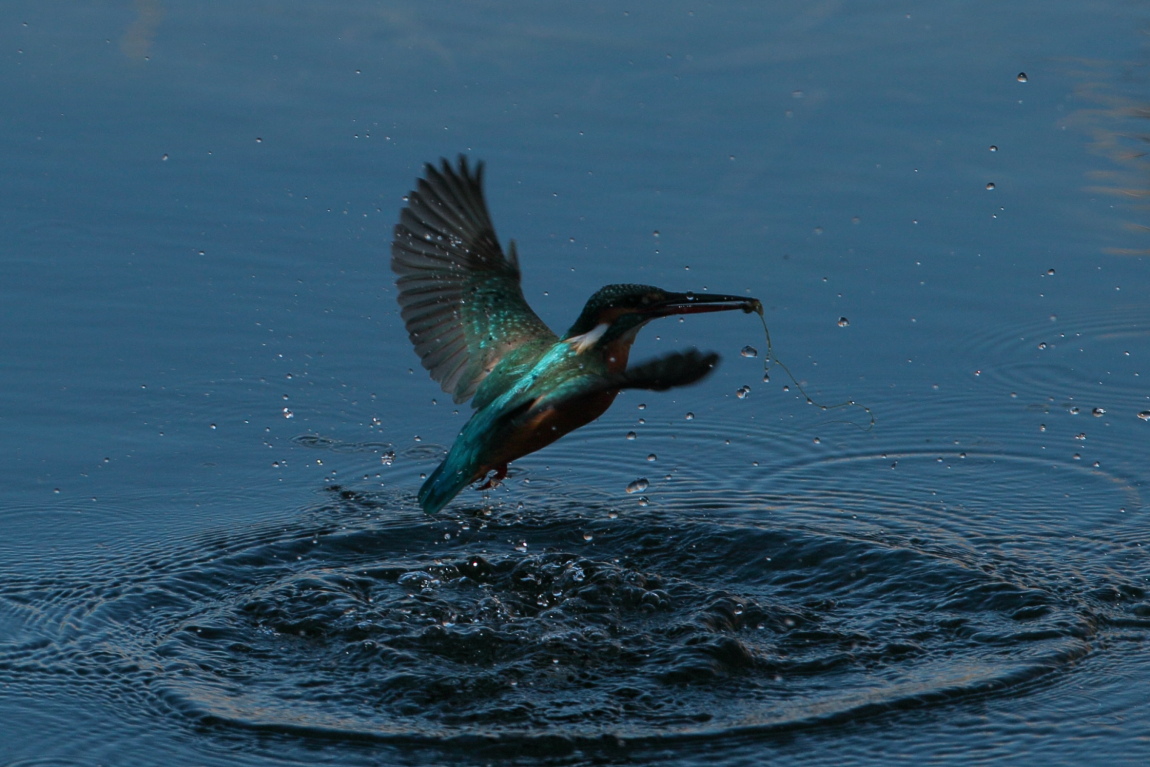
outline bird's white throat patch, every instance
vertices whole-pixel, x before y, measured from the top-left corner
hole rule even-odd
[[[577,354],[582,353],[595,346],[608,330],[611,326],[606,323],[600,323],[586,333],[570,337],[566,339],[566,343],[570,344]]]

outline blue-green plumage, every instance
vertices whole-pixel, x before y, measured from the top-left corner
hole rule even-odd
[[[470,399],[476,412],[463,428],[442,464],[430,475],[418,494],[424,511],[435,514],[469,484],[496,472],[490,483],[503,478],[509,462],[537,450],[603,414],[619,391],[626,388],[663,390],[696,382],[715,366],[719,356],[689,349],[627,369],[629,349],[639,329],[652,319],[667,315],[729,310],[759,311],[759,301],[743,297],[668,292],[648,285],[607,285],[593,295],[572,327],[560,340],[531,310],[523,296],[514,242],[505,256],[496,237],[482,196],[482,163],[472,171],[462,156],[456,170],[445,159],[438,169],[428,164],[396,226],[391,266],[398,275],[400,311],[423,366],[458,403]]]

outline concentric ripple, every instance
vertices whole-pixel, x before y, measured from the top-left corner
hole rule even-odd
[[[1133,419],[1138,413],[1150,410],[1150,396],[1144,383],[1148,360],[1145,353],[1150,346],[1150,324],[1142,306],[1112,307],[1098,313],[1043,318],[1028,325],[972,336],[962,342],[971,346],[967,354],[973,361],[972,375],[1001,389],[1006,389],[1028,402],[1045,400],[1059,407],[1079,407],[1088,412],[1097,407],[1117,417]]]
[[[701,501],[689,508],[563,504],[516,509],[482,508],[429,521],[402,499],[332,488],[326,501],[294,526],[207,537],[159,552],[124,552],[64,581],[56,577],[7,582],[0,593],[0,621],[13,641],[0,646],[0,676],[27,684],[67,672],[80,695],[109,695],[145,716],[232,729],[306,736],[556,750],[560,749],[787,731],[979,696],[1017,693],[1048,675],[1069,672],[1098,633],[1107,600],[1062,580],[1006,562],[1010,552],[980,550],[979,534],[965,536],[953,515],[919,536],[883,532],[835,500],[833,487],[812,495],[795,486],[789,494]],[[912,527],[940,510],[904,499],[898,517]],[[1118,601],[1144,598],[1125,587]]]

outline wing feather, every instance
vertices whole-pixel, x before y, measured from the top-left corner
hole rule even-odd
[[[498,242],[482,192],[483,164],[478,162],[472,171],[463,155],[455,168],[444,158],[439,168],[428,164],[400,215],[393,239],[391,265],[398,276],[400,313],[422,364],[457,404],[471,398],[484,378],[510,350],[532,341],[559,341],[531,309],[523,296],[517,259],[513,244],[506,256]]]

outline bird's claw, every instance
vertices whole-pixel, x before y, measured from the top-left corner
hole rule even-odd
[[[508,470],[507,464],[494,468],[494,474],[487,479],[478,489],[480,491],[492,489],[498,486],[502,480],[506,478]]]

